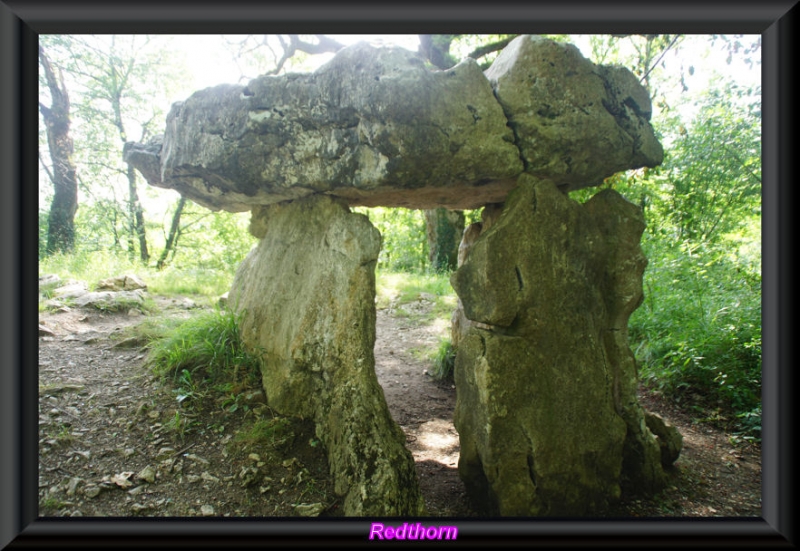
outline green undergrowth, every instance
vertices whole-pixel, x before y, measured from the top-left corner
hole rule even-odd
[[[734,431],[738,438],[760,441],[761,423],[761,286],[760,265],[749,265],[721,248],[676,246],[667,250],[663,247],[649,253],[650,261],[645,277],[645,301],[632,316],[630,322],[631,346],[641,366],[640,375],[645,384],[666,394],[695,414],[697,420],[713,423]]]
[[[441,380],[452,380],[453,376],[455,361],[455,350],[449,338],[442,338],[433,355],[432,361],[433,367],[431,371],[431,375],[434,379]]]
[[[226,415],[237,413],[249,414],[258,401],[252,399],[261,392],[260,362],[257,356],[247,351],[241,341],[238,326],[239,316],[226,309],[215,308],[196,312],[189,319],[165,318],[144,321],[133,332],[147,342],[148,353],[147,364],[151,371],[168,386],[175,399],[176,410],[166,425],[181,441],[189,432],[214,430],[213,426],[202,426],[201,420],[216,412]]]
[[[220,267],[196,266],[175,267],[168,266],[162,270],[158,270],[150,264],[146,265],[137,260],[132,260],[127,254],[104,250],[97,251],[79,251],[67,254],[55,254],[41,259],[39,263],[39,274],[57,274],[65,281],[70,279],[84,281],[88,284],[90,291],[100,281],[107,278],[127,274],[136,274],[148,285],[148,293],[167,296],[186,295],[216,298],[228,291],[232,282],[236,266],[228,269]]]
[[[138,324],[124,328],[120,333],[117,339],[135,339],[149,346],[167,335],[185,322],[186,320],[180,317],[156,315],[157,316],[147,316]]]
[[[259,359],[246,350],[241,342],[238,325],[239,316],[229,310],[215,308],[198,314],[166,331],[163,337],[151,341],[148,361],[155,374],[178,381],[190,377],[195,381],[202,381],[214,384],[240,384],[250,387],[258,387],[260,379]]]
[[[421,300],[433,301],[433,306],[428,314],[419,317],[414,321],[430,322],[437,319],[446,319],[448,322],[457,303],[455,292],[450,284],[449,274],[433,272],[420,273],[402,272],[386,272],[379,269],[376,275],[376,308],[381,309],[390,308],[395,309],[400,308],[399,312],[395,310],[396,314],[414,317],[412,313],[401,308]]]
[[[286,417],[276,416],[260,418],[244,429],[238,432],[233,440],[234,443],[243,445],[247,448],[255,448],[265,446],[272,449],[283,449],[291,445],[295,437],[295,433],[292,419]]]

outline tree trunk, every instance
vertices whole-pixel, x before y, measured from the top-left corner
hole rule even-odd
[[[455,65],[457,60],[451,55],[449,51],[452,41],[456,35],[419,35],[420,43],[418,50],[421,55],[436,67],[443,70],[448,69]]]
[[[165,247],[157,263],[157,269],[160,270],[164,267],[169,253],[177,248],[177,244],[179,235],[180,219],[186,200],[182,195],[173,215],[170,231],[166,243]]]
[[[149,261],[149,254],[146,237],[143,209],[139,200],[136,181],[136,169],[128,163],[127,174],[129,189],[128,207],[129,225],[129,254],[133,257],[135,253],[135,241],[139,241],[140,257],[141,261],[145,263]],[[122,75],[118,74],[116,62],[113,55],[109,55],[110,80],[109,99],[113,112],[113,122],[119,132],[119,136],[123,146],[128,140],[122,116],[122,100],[126,82],[134,63],[133,59],[129,60],[128,65]],[[115,47],[115,37],[112,37],[112,53]]]
[[[111,224],[114,241],[113,247],[115,251],[121,249],[121,243],[119,235],[117,228],[118,220],[118,212],[116,208],[111,209],[112,215],[112,222]]]
[[[425,210],[426,232],[428,243],[429,258],[432,268],[436,271],[455,270],[457,266],[458,250],[465,224],[465,217],[463,212],[438,208],[431,210]]]
[[[62,76],[57,79],[49,60],[40,46],[39,54],[51,95],[52,105],[48,108],[40,103],[40,110],[44,119],[53,168],[52,177],[54,188],[54,195],[48,219],[47,255],[59,252],[68,252],[74,250],[75,236],[74,218],[77,208],[77,184],[76,169],[72,160],[73,142],[69,134],[70,127],[69,112],[70,105],[67,91]]]
[[[129,211],[131,218],[132,233],[131,238],[132,240],[134,231],[138,238],[140,249],[140,258],[145,264],[149,259],[149,255],[145,230],[145,225],[142,207],[138,197],[138,193],[136,183],[136,175],[134,167],[129,164],[127,173],[129,185]]]

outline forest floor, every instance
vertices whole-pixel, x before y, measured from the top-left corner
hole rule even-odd
[[[190,301],[154,296],[156,313],[144,315],[73,308],[40,312],[39,364],[39,516],[44,517],[192,517],[252,517],[341,516],[340,501],[333,492],[324,453],[309,422],[276,420],[257,389],[225,396],[196,387],[180,389],[151,374],[141,339],[129,338],[131,328],[152,317],[191,317]],[[420,351],[437,343],[443,328],[407,314],[415,308],[422,313],[432,304],[422,299],[404,309],[379,309],[377,314],[376,371],[393,417],[407,435],[407,446],[415,460],[422,494],[430,517],[475,518],[458,475],[459,439],[452,423],[456,392],[452,382],[438,382],[428,374],[429,362]],[[643,387],[640,400],[647,410],[658,413],[679,429],[685,439],[682,453],[669,474],[669,486],[654,497],[623,495],[620,504],[603,518],[660,517],[761,517],[761,457],[758,445],[735,443],[729,434],[697,420],[695,415]]]

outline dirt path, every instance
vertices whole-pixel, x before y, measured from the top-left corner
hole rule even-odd
[[[271,417],[262,395],[255,393],[235,411],[212,403],[196,411],[181,409],[171,388],[154,379],[144,365],[145,355],[140,343],[123,340],[124,329],[142,322],[143,316],[75,309],[40,313],[40,323],[47,329],[39,338],[39,504],[41,516],[287,516],[310,515],[335,516],[340,512],[328,478],[325,459],[308,424],[295,424],[286,432],[292,437],[268,447],[239,437],[257,419]],[[457,472],[459,446],[452,420],[456,394],[451,383],[438,383],[425,373],[428,368],[412,351],[438,342],[438,330],[387,310],[377,311],[376,371],[394,419],[403,428],[416,463],[421,488],[430,516],[473,517]],[[761,469],[759,448],[733,447],[724,433],[692,422],[689,416],[654,394],[642,394],[644,406],[663,415],[684,433],[684,451],[670,474],[671,486],[653,500],[626,498],[610,516],[760,516]],[[189,317],[191,312],[183,300],[158,298],[159,316]]]
[[[393,316],[387,308],[377,311],[375,358],[377,375],[386,397],[393,419],[401,426],[407,437],[407,446],[414,456],[420,485],[430,516],[472,516],[463,485],[458,475],[459,441],[453,422],[456,394],[453,384],[438,382],[426,373],[430,366],[414,358],[411,350],[434,345],[438,342],[438,332],[430,326],[419,325],[407,319]]]

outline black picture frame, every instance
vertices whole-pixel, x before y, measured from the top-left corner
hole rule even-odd
[[[763,397],[762,518],[750,519],[540,520],[458,520],[458,541],[436,543],[453,546],[613,546],[626,547],[687,545],[725,547],[794,547],[793,406],[791,239],[795,153],[794,35],[799,29],[795,0],[723,3],[707,1],[607,2],[576,1],[447,5],[439,2],[388,2],[336,4],[328,2],[228,2],[184,4],[173,0],[102,1],[0,0],[0,239],[2,243],[2,309],[0,397],[0,501],[0,547],[143,547],[152,545],[182,547],[265,547],[275,545],[356,546],[376,544],[367,540],[372,519],[98,519],[38,519],[37,477],[38,361],[36,309],[38,171],[37,167],[38,35],[48,33],[203,33],[207,34],[288,32],[417,34],[426,32],[615,33],[645,33],[762,34],[763,63]]]

